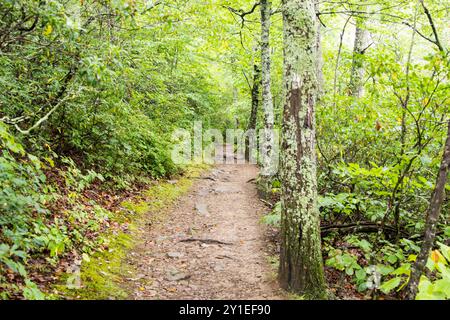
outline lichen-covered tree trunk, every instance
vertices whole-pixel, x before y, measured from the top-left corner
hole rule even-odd
[[[361,97],[363,94],[363,86],[364,68],[363,64],[364,60],[364,54],[367,47],[368,31],[364,29],[364,20],[361,18],[357,18],[356,23],[355,36],[353,54],[352,66],[349,84],[349,94],[355,97]]]
[[[448,172],[450,169],[450,119],[448,122],[448,128],[446,142],[444,146],[444,151],[434,190],[429,206],[426,219],[424,238],[421,248],[421,250],[411,271],[411,276],[407,288],[407,295],[409,299],[415,299],[417,292],[420,278],[425,268],[436,234],[436,227],[444,198],[445,194],[445,188]]]
[[[326,298],[326,294],[321,247],[319,212],[317,202],[316,160],[315,147],[315,103],[318,88],[317,73],[317,23],[313,0],[283,0],[284,72],[284,107],[282,131],[281,164],[282,196],[281,232],[282,236],[279,275],[280,284],[285,288],[310,298],[319,299]]]
[[[270,35],[271,0],[261,0],[260,4],[261,10],[261,54],[262,76],[262,105],[264,121],[264,137],[263,146],[262,165],[261,176],[268,176],[272,174],[272,170],[271,169],[274,138],[273,132],[274,120],[274,115],[271,88],[271,68],[270,45],[269,39]]]

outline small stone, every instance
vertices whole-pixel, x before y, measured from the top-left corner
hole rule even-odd
[[[156,242],[161,242],[166,240],[169,238],[166,236],[159,236],[156,240]]]
[[[170,270],[167,273],[166,279],[170,281],[175,281],[186,280],[190,278],[190,275],[183,272],[178,271],[178,270],[174,268]]]
[[[172,275],[168,275],[166,278],[167,280],[172,281],[178,281],[188,279],[190,278],[190,275],[183,273],[177,273],[179,274]]]
[[[207,207],[207,204],[203,203],[196,203],[195,208],[199,214],[204,215],[205,215],[205,216],[209,214]]]
[[[167,255],[168,257],[173,258],[179,258],[183,256],[183,253],[179,252],[168,252]]]
[[[188,227],[187,230],[186,234],[187,233],[189,235],[193,235],[194,233],[194,229],[190,227]]]
[[[213,268],[213,270],[216,272],[225,270],[224,269],[224,267],[220,265],[215,265]]]

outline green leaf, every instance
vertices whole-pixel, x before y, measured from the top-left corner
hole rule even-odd
[[[392,272],[394,269],[393,267],[389,265],[384,265],[380,264],[378,265],[377,266],[377,271],[381,273],[382,275],[386,275]]]
[[[359,282],[366,279],[366,271],[364,269],[360,269],[356,271],[355,274],[356,277]]]
[[[380,286],[380,290],[384,293],[387,294],[394,289],[399,286],[402,280],[402,278],[400,277],[395,277],[385,282]]]
[[[450,247],[442,243],[438,242],[439,247],[442,254],[447,260],[450,264]]]
[[[396,275],[408,275],[410,274],[410,270],[411,266],[409,263],[402,263],[400,267],[394,270],[391,274]]]
[[[346,268],[345,273],[346,271],[346,274],[350,276],[354,274],[354,270],[351,266],[350,268]]]
[[[41,292],[35,283],[27,279],[25,281],[25,286],[23,290],[23,294],[25,298],[25,299],[32,300],[43,300],[45,299],[45,295]]]
[[[387,261],[392,264],[396,263],[398,259],[396,255],[390,255],[389,257],[388,255]]]

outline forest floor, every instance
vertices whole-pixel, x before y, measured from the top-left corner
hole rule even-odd
[[[131,294],[129,298],[136,299],[282,299],[286,298],[276,281],[276,270],[272,263],[271,243],[265,227],[261,222],[261,216],[269,210],[259,199],[254,181],[258,172],[257,166],[245,164],[220,164],[203,173],[193,185],[188,193],[179,199],[161,222],[152,225],[142,236],[140,243],[128,254],[128,262],[136,270],[134,278],[128,278],[124,285]]]

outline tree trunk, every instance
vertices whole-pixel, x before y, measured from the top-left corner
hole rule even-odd
[[[317,68],[318,85],[317,96],[317,100],[320,100],[323,94],[324,83],[323,70],[322,44],[321,39],[321,29],[322,27],[320,23],[317,23],[316,45],[317,57],[317,62],[316,60]],[[319,11],[319,1],[317,0],[315,2],[315,9],[316,15]]]
[[[317,201],[316,161],[315,146],[315,103],[318,87],[317,82],[317,23],[313,0],[283,0],[284,70],[284,81],[285,95],[282,131],[281,170],[282,193],[281,198],[281,244],[279,278],[280,284],[284,288],[313,299],[321,299],[326,298],[326,292],[323,265]]]
[[[251,92],[251,109],[249,121],[247,130],[256,130],[257,119],[258,107],[260,103],[260,98],[261,76],[261,69],[257,62],[254,60],[253,71],[253,82]],[[245,151],[245,157],[247,161],[250,161],[251,156],[250,155],[251,150],[250,149],[250,140],[247,134],[245,141],[246,146]],[[254,51],[257,51],[256,46]]]
[[[251,111],[249,121],[248,129],[256,129],[257,119],[258,107],[260,103],[260,97],[261,75],[261,71],[260,67],[256,64],[254,66],[253,83],[251,93]]]
[[[445,194],[445,187],[447,179],[447,175],[450,167],[450,119],[448,122],[448,129],[446,143],[445,143],[443,156],[437,178],[435,188],[432,195],[427,214],[424,237],[421,249],[412,269],[410,279],[407,288],[407,295],[410,300],[415,299],[418,289],[420,278],[425,268],[436,234],[436,227],[444,198]]]
[[[262,76],[262,104],[264,119],[264,135],[262,143],[263,144],[262,165],[261,175],[266,177],[272,175],[272,158],[274,138],[273,132],[274,122],[274,118],[273,103],[271,89],[271,67],[270,46],[269,42],[270,32],[271,0],[261,0],[260,4],[261,8],[261,54]]]
[[[363,95],[363,85],[364,69],[363,65],[364,59],[364,53],[367,47],[368,31],[364,29],[364,23],[362,18],[357,18],[356,23],[355,37],[354,44],[353,56],[352,67],[349,85],[349,94],[353,96],[358,98]]]

